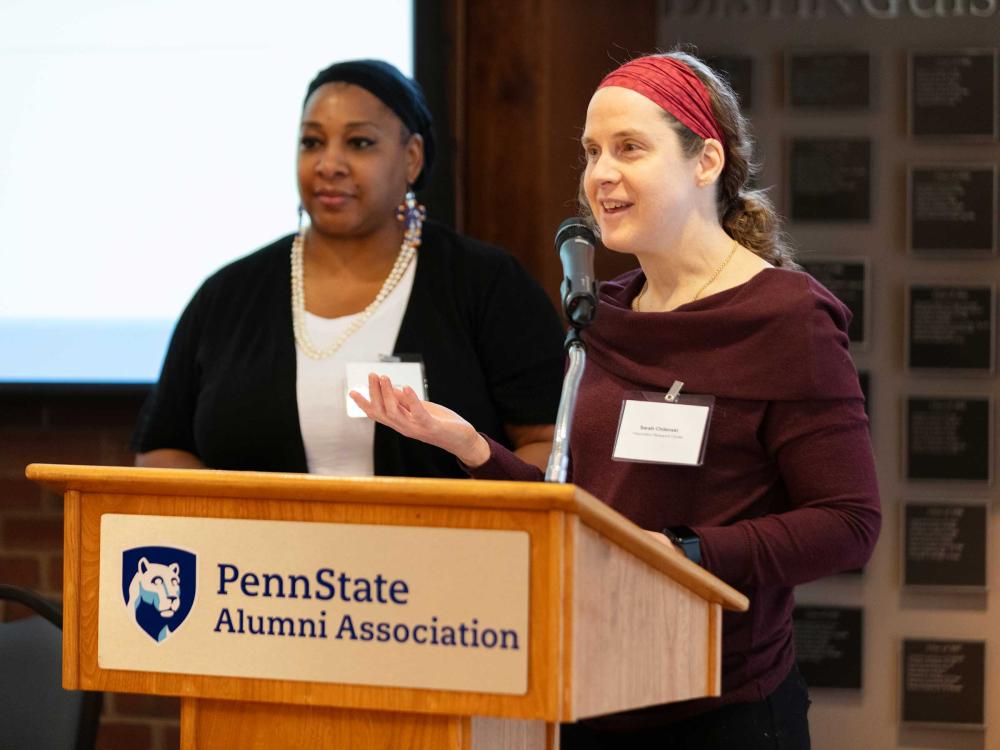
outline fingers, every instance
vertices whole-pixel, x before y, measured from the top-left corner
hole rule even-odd
[[[350,397],[363,412],[370,418],[374,419],[373,412],[373,408],[371,402],[369,401],[357,391],[351,390],[348,394]]]
[[[372,409],[375,414],[381,416],[385,415],[385,408],[381,386],[380,379],[378,375],[374,373],[369,373],[368,379],[369,391],[369,398],[371,402]]]
[[[410,386],[406,386],[401,390],[396,390],[397,400],[401,409],[405,410],[413,420],[420,424],[425,425],[433,419],[428,412],[420,398]]]
[[[388,376],[379,376],[380,391],[385,414],[391,426],[400,431],[408,431],[411,436],[414,425],[413,415],[404,400],[404,392],[394,386]]]
[[[672,552],[674,552],[681,556],[684,556],[683,552],[668,539],[662,532],[651,530],[643,530],[649,535],[658,542],[664,545]]]
[[[368,377],[369,395],[368,400],[356,391],[349,392],[350,397],[370,419],[386,425],[409,437],[415,437],[418,431],[411,411],[413,404],[420,404],[419,399],[414,392],[411,399],[401,390],[394,387],[389,377],[370,373]]]
[[[398,420],[400,416],[399,398],[397,397],[398,389],[395,389],[389,377],[383,375],[378,377],[381,398],[386,414],[393,420]]]
[[[392,426],[391,421],[387,412],[383,395],[382,385],[378,376],[371,372],[368,377],[369,392],[367,400],[360,392],[353,390],[349,391],[348,395],[366,415],[370,419]]]

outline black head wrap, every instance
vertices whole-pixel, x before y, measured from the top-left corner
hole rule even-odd
[[[309,85],[304,102],[322,85],[335,82],[343,82],[360,86],[378,98],[396,114],[411,133],[417,133],[423,137],[424,157],[423,167],[413,184],[414,189],[421,188],[433,162],[435,150],[432,118],[421,87],[416,81],[408,78],[392,65],[380,60],[357,60],[336,63],[318,73]]]

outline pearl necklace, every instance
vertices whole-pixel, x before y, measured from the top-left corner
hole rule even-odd
[[[328,347],[322,350],[317,349],[309,338],[305,322],[304,268],[303,264],[304,232],[297,234],[292,244],[291,259],[291,288],[293,331],[296,344],[311,359],[318,360],[326,358],[337,352],[349,338],[362,328],[399,284],[416,252],[420,242],[421,222],[415,222],[408,226],[398,254],[391,270],[373,301],[361,312],[344,332]]]
[[[718,278],[721,273],[728,265],[734,256],[739,246],[738,241],[734,240],[731,251],[721,265],[717,267],[710,277],[692,298],[691,302],[696,301],[707,288]],[[641,299],[648,287],[648,281],[643,283],[643,286],[640,291],[632,301],[631,306],[633,311],[640,312],[640,303]]]

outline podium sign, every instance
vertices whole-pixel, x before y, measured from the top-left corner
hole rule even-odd
[[[101,520],[100,603],[98,633],[98,663],[100,668],[516,694],[527,692],[529,536],[521,531],[105,514]],[[188,571],[175,561],[186,554],[197,560]]]

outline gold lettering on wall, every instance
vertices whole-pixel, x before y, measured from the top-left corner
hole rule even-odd
[[[985,18],[997,15],[998,0],[666,0],[664,6],[666,16],[674,18],[709,18],[719,20],[787,19],[816,20],[862,16],[883,20],[892,20],[904,17],[932,20],[971,16]]]

